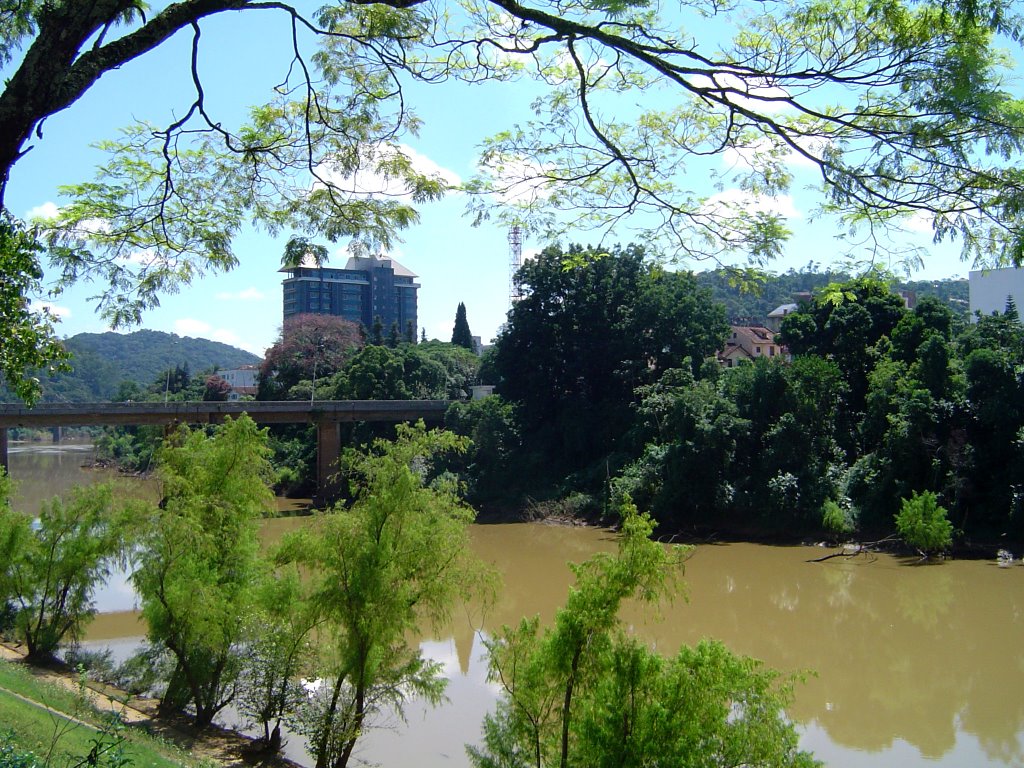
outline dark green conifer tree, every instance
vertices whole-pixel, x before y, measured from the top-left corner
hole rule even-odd
[[[466,314],[466,308],[464,303],[460,302],[458,306],[455,321],[451,342],[456,345],[461,346],[471,351],[475,351],[475,347]]]
[[[1018,323],[1019,320],[1019,314],[1014,297],[1008,293],[1004,310],[1004,316],[1008,319]]]

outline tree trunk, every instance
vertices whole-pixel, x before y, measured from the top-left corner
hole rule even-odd
[[[365,701],[366,687],[364,678],[362,674],[356,687],[355,698],[355,709],[351,734],[346,743],[342,754],[339,759],[335,764],[334,768],[346,768],[359,736],[365,717]]]
[[[569,734],[571,718],[571,705],[575,680],[582,652],[582,647],[578,647],[575,652],[571,664],[570,671],[566,685],[562,716],[562,735],[560,768],[567,768],[568,764]]]
[[[341,690],[344,684],[345,675],[340,675],[336,681],[333,691],[330,705],[324,719],[325,726],[315,753],[317,757],[316,768],[327,768],[328,764],[327,759],[327,746],[330,736],[330,731],[329,727],[333,722],[337,709],[337,705]]]

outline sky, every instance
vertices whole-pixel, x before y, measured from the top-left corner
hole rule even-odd
[[[164,124],[186,112],[194,97],[189,79],[190,35],[179,34],[165,45],[105,76],[77,103],[44,122],[42,136],[12,170],[6,204],[15,215],[26,217],[53,211],[64,202],[59,186],[89,180],[104,155],[91,147],[138,119]],[[419,319],[427,337],[449,341],[458,302],[465,302],[471,331],[488,344],[504,321],[509,305],[510,251],[507,231],[494,224],[472,227],[464,198],[457,193],[420,207],[420,218],[390,255],[419,276]],[[280,262],[288,232],[275,237],[251,228],[241,233],[233,245],[241,264],[230,272],[206,274],[144,315],[141,327],[228,343],[261,356],[280,334],[282,309]],[[476,151],[483,138],[530,118],[537,86],[527,82],[414,86],[406,94],[424,124],[417,137],[403,140],[417,161],[455,183],[471,178],[476,170]],[[282,14],[247,12],[204,21],[200,61],[208,109],[228,126],[242,121],[248,106],[266,101],[273,86],[282,80],[288,65],[287,28]],[[832,224],[809,218],[817,197],[805,188],[814,182],[814,169],[796,167],[792,194],[771,204],[785,212],[794,235],[772,270],[798,269],[811,261],[823,267],[832,265],[840,251]],[[83,282],[54,300],[52,309],[61,319],[57,332],[63,336],[109,330],[90,300],[100,288]],[[927,227],[909,227],[907,240],[928,248],[924,269],[911,276],[915,279],[966,277],[969,265],[959,260],[955,245],[931,246]],[[343,266],[347,258],[346,243],[328,244],[331,252],[330,266]],[[526,258],[547,244],[527,240],[522,247]],[[716,193],[728,200],[738,192],[726,188]],[[573,241],[587,243],[593,238],[584,233]],[[682,268],[703,269],[705,264],[682,264]],[[726,164],[736,160],[725,155],[716,161]]]

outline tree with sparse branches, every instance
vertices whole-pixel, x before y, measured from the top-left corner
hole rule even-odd
[[[439,174],[421,171],[402,143],[420,126],[409,100],[411,83],[536,81],[541,89],[530,118],[484,141],[477,176],[465,185],[476,222],[494,216],[546,237],[589,228],[604,236],[630,221],[667,250],[690,257],[732,261],[738,253],[760,266],[779,253],[790,232],[770,203],[794,185],[794,165],[813,166],[818,176],[821,212],[832,215],[857,248],[884,249],[885,235],[911,219],[929,221],[937,241],[960,238],[965,257],[980,262],[1019,263],[1024,257],[1024,179],[1019,162],[1024,133],[1021,103],[1008,86],[1009,60],[999,47],[1022,36],[1021,14],[1010,0],[785,1],[693,0],[661,5],[645,0],[472,0],[457,6],[420,0],[338,0],[317,6],[257,0],[181,0],[153,10],[137,0],[23,0],[0,9],[0,63],[7,73],[0,95],[0,207],[19,159],[43,138],[43,122],[87,97],[105,74],[130,65],[180,33],[191,36],[191,55],[183,67],[195,94],[166,124],[139,122],[103,145],[109,156],[94,181],[66,186],[67,204],[38,230],[63,286],[88,278],[100,281],[100,311],[115,324],[136,322],[161,296],[210,269],[228,269],[238,262],[231,241],[249,220],[275,233],[287,227],[303,237],[350,238],[385,248],[418,218],[417,205],[441,197],[450,186]],[[204,90],[201,54],[217,16],[258,13],[277,16],[293,57],[281,81],[241,125],[228,125]],[[357,176],[385,180],[377,190],[353,183]],[[739,197],[713,194],[716,185],[740,188]],[[715,16],[718,35],[703,35],[708,15]],[[711,157],[733,158],[724,171]]]
[[[0,605],[13,608],[15,637],[26,645],[28,658],[37,661],[50,661],[63,641],[77,641],[95,612],[93,595],[110,572],[122,550],[121,529],[118,520],[113,488],[110,484],[77,487],[67,499],[55,498],[44,505],[37,521],[9,506],[10,480],[0,471],[0,594]]]
[[[443,697],[444,680],[438,664],[425,658],[412,638],[431,627],[441,626],[450,620],[453,607],[462,600],[487,596],[492,588],[488,570],[469,550],[468,527],[476,514],[459,500],[454,483],[425,483],[425,469],[443,453],[466,450],[466,440],[448,432],[426,430],[421,423],[414,427],[399,424],[396,441],[377,440],[367,454],[348,453],[344,467],[353,479],[354,502],[350,508],[338,507],[283,540],[278,559],[300,564],[309,575],[309,603],[319,623],[319,645],[312,670],[323,684],[305,703],[296,717],[318,768],[345,768],[358,741],[386,709],[401,714],[406,700],[419,696],[436,705]]]

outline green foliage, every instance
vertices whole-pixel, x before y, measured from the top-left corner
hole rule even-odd
[[[218,342],[149,330],[140,330],[130,334],[108,333],[97,334],[83,333],[70,337],[62,342],[70,355],[65,371],[50,373],[36,371],[40,382],[42,402],[87,402],[141,400],[146,398],[139,385],[147,386],[160,379],[159,392],[162,398],[166,371],[180,368],[198,372],[257,364],[260,358],[247,352]],[[0,389],[0,397],[7,400],[13,399],[13,394]]]
[[[492,363],[500,394],[519,406],[524,438],[539,455],[549,473],[564,476],[597,464],[620,445],[633,420],[634,389],[657,379],[666,368],[678,367],[687,356],[695,367],[719,348],[727,330],[722,311],[688,273],[666,271],[651,264],[642,246],[615,248],[610,254],[573,245],[567,252],[553,246],[525,264],[516,277],[525,294],[510,310],[508,326],[498,339]]]
[[[393,400],[420,399],[460,399],[468,396],[470,386],[476,382],[480,361],[475,354],[457,345],[438,342],[426,342],[419,345],[403,343],[394,348],[370,344],[355,354],[335,381],[334,398],[339,399],[370,399]]]
[[[41,368],[52,374],[66,369],[67,351],[54,334],[54,317],[44,308],[34,308],[30,302],[40,294],[43,273],[37,257],[42,248],[33,234],[4,210],[0,210],[0,281],[0,380],[5,380],[18,398],[30,404],[37,400],[42,393],[42,387],[34,372]]]
[[[0,739],[0,768],[36,768],[40,765],[34,754],[27,751],[19,750],[13,743],[13,734],[4,734]]]
[[[465,303],[460,302],[457,307],[451,343],[471,351],[475,351],[475,347],[467,318]]]
[[[573,568],[577,581],[551,627],[541,630],[538,619],[524,619],[517,628],[506,628],[489,644],[492,679],[504,692],[496,713],[485,717],[483,746],[467,748],[474,764],[480,768],[563,766],[723,765],[814,766],[816,762],[797,748],[797,733],[780,711],[791,697],[791,685],[753,661],[733,656],[720,643],[704,642],[694,649],[683,648],[675,658],[665,658],[628,635],[618,617],[620,605],[629,598],[652,603],[671,595],[682,549],[668,549],[649,539],[653,523],[626,506],[617,555],[600,554]]]
[[[208,725],[216,714],[233,699],[243,656],[243,647],[261,573],[258,558],[257,522],[273,508],[269,484],[273,478],[264,434],[247,415],[215,427],[211,436],[184,427],[159,451],[158,464],[163,490],[163,503],[141,523],[132,581],[139,593],[150,639],[168,648],[177,663],[161,703],[172,710],[194,705],[198,726]]]
[[[900,510],[895,519],[897,531],[909,545],[928,555],[937,553],[949,548],[952,543],[953,527],[947,518],[947,510],[938,504],[935,494],[925,491],[902,501]]]
[[[71,768],[75,766],[100,765],[109,768],[131,765],[159,768],[209,768],[208,761],[199,759],[140,729],[124,728],[112,713],[96,711],[82,694],[81,686],[77,691],[49,682],[33,674],[23,665],[3,661],[0,665],[0,724],[0,760],[19,768],[40,766]],[[63,713],[76,721],[59,716],[56,712]],[[25,698],[15,698],[14,692]],[[74,721],[91,724],[86,726]]]
[[[521,467],[514,457],[523,446],[514,406],[500,397],[494,395],[482,399],[452,403],[445,415],[445,428],[471,439],[471,447],[464,456],[454,458],[446,465],[448,469],[457,471],[467,479],[467,498],[475,505],[513,498],[516,490],[529,491]]]
[[[324,680],[323,686],[302,710],[298,725],[319,765],[340,768],[347,765],[359,736],[372,725],[374,716],[392,706],[400,713],[405,700],[418,695],[435,704],[441,699],[444,683],[437,665],[423,659],[413,638],[429,626],[444,625],[457,601],[487,594],[491,578],[469,550],[467,529],[475,514],[461,503],[452,485],[424,484],[424,468],[447,451],[465,451],[466,440],[448,432],[427,432],[423,426],[400,428],[396,442],[377,441],[368,454],[346,454],[345,468],[352,478],[354,501],[350,508],[337,507],[283,541],[277,559],[309,568],[308,604],[315,613],[320,641],[311,675]]]
[[[829,498],[822,507],[822,527],[828,532],[840,536],[845,536],[850,534],[856,529],[856,525],[849,511],[845,509]]]
[[[293,230],[294,249],[306,256],[312,237],[351,238],[386,247],[419,217],[415,206],[442,196],[450,186],[441,176],[422,172],[403,143],[420,125],[401,82],[507,81],[533,75],[541,86],[528,121],[502,129],[482,145],[478,176],[463,185],[477,221],[495,215],[555,242],[559,234],[587,228],[611,232],[635,212],[642,216],[644,240],[685,256],[723,260],[738,253],[758,270],[779,253],[791,231],[767,202],[786,194],[794,183],[793,156],[819,169],[823,209],[855,244],[866,228],[877,251],[885,250],[883,232],[903,228],[909,216],[926,215],[938,241],[959,238],[967,258],[1013,264],[1023,256],[1019,156],[1024,140],[1021,101],[1005,84],[1010,58],[999,49],[1002,40],[1020,41],[1022,23],[1017,8],[1006,2],[748,2],[712,36],[687,34],[720,6],[693,1],[666,8],[639,0],[555,3],[545,0],[512,8],[476,0],[457,13],[447,6],[391,0],[372,4],[330,3],[292,21],[310,31],[320,48],[295,52],[305,65],[288,71],[268,102],[254,106],[240,125],[214,120],[215,109],[201,97],[168,126],[140,122],[101,146],[110,155],[93,181],[66,186],[68,202],[47,226],[47,238],[64,286],[89,276],[102,282],[102,312],[116,323],[137,321],[141,311],[210,270],[229,269],[238,262],[231,240],[251,222],[271,233]],[[0,204],[13,168],[48,117],[77,103],[99,79],[183,32],[206,30],[212,17],[262,8],[252,0],[183,0],[145,15],[132,3],[111,2],[83,15],[66,3],[19,2],[0,18],[0,58],[7,74],[0,104]],[[706,158],[727,153],[743,158],[722,170]],[[365,190],[356,175],[383,180],[378,189]],[[124,258],[140,251],[153,254],[143,265]],[[679,67],[686,57],[702,62],[701,68]],[[191,73],[203,95],[201,66]],[[710,194],[715,189],[738,190],[742,196]],[[97,53],[79,61],[90,45]]]
[[[697,526],[748,534],[769,532],[792,535],[819,530],[822,504],[837,493],[834,465],[843,459],[835,437],[841,422],[844,386],[836,364],[818,358],[797,360],[789,366],[780,359],[760,358],[750,365],[722,370],[717,377],[696,381],[688,370],[668,370],[657,383],[638,389],[641,424],[635,435],[646,447],[614,483],[618,492],[627,493],[662,522],[678,527]]]
[[[78,640],[84,626],[94,615],[92,597],[121,551],[121,533],[116,516],[113,489],[109,484],[75,487],[67,501],[56,498],[44,504],[36,525],[28,517],[9,508],[8,483],[5,476],[0,494],[0,552],[3,557],[3,567],[0,571],[0,604],[12,603],[15,607],[14,632],[19,642],[25,643],[29,658],[42,661],[53,656],[61,642]]]
[[[153,459],[163,437],[163,429],[159,426],[128,426],[126,427],[105,427],[102,434],[98,436],[95,443],[98,457],[114,462],[118,467],[128,471],[145,471],[152,467]]]
[[[835,272],[814,262],[810,262],[799,270],[791,269],[779,275],[773,275],[760,271],[753,273],[740,269],[715,269],[696,273],[695,278],[700,286],[710,288],[715,301],[724,304],[727,318],[735,324],[739,321],[762,324],[770,312],[780,306],[796,302],[794,294],[815,291],[834,281],[848,278],[847,274]]]

